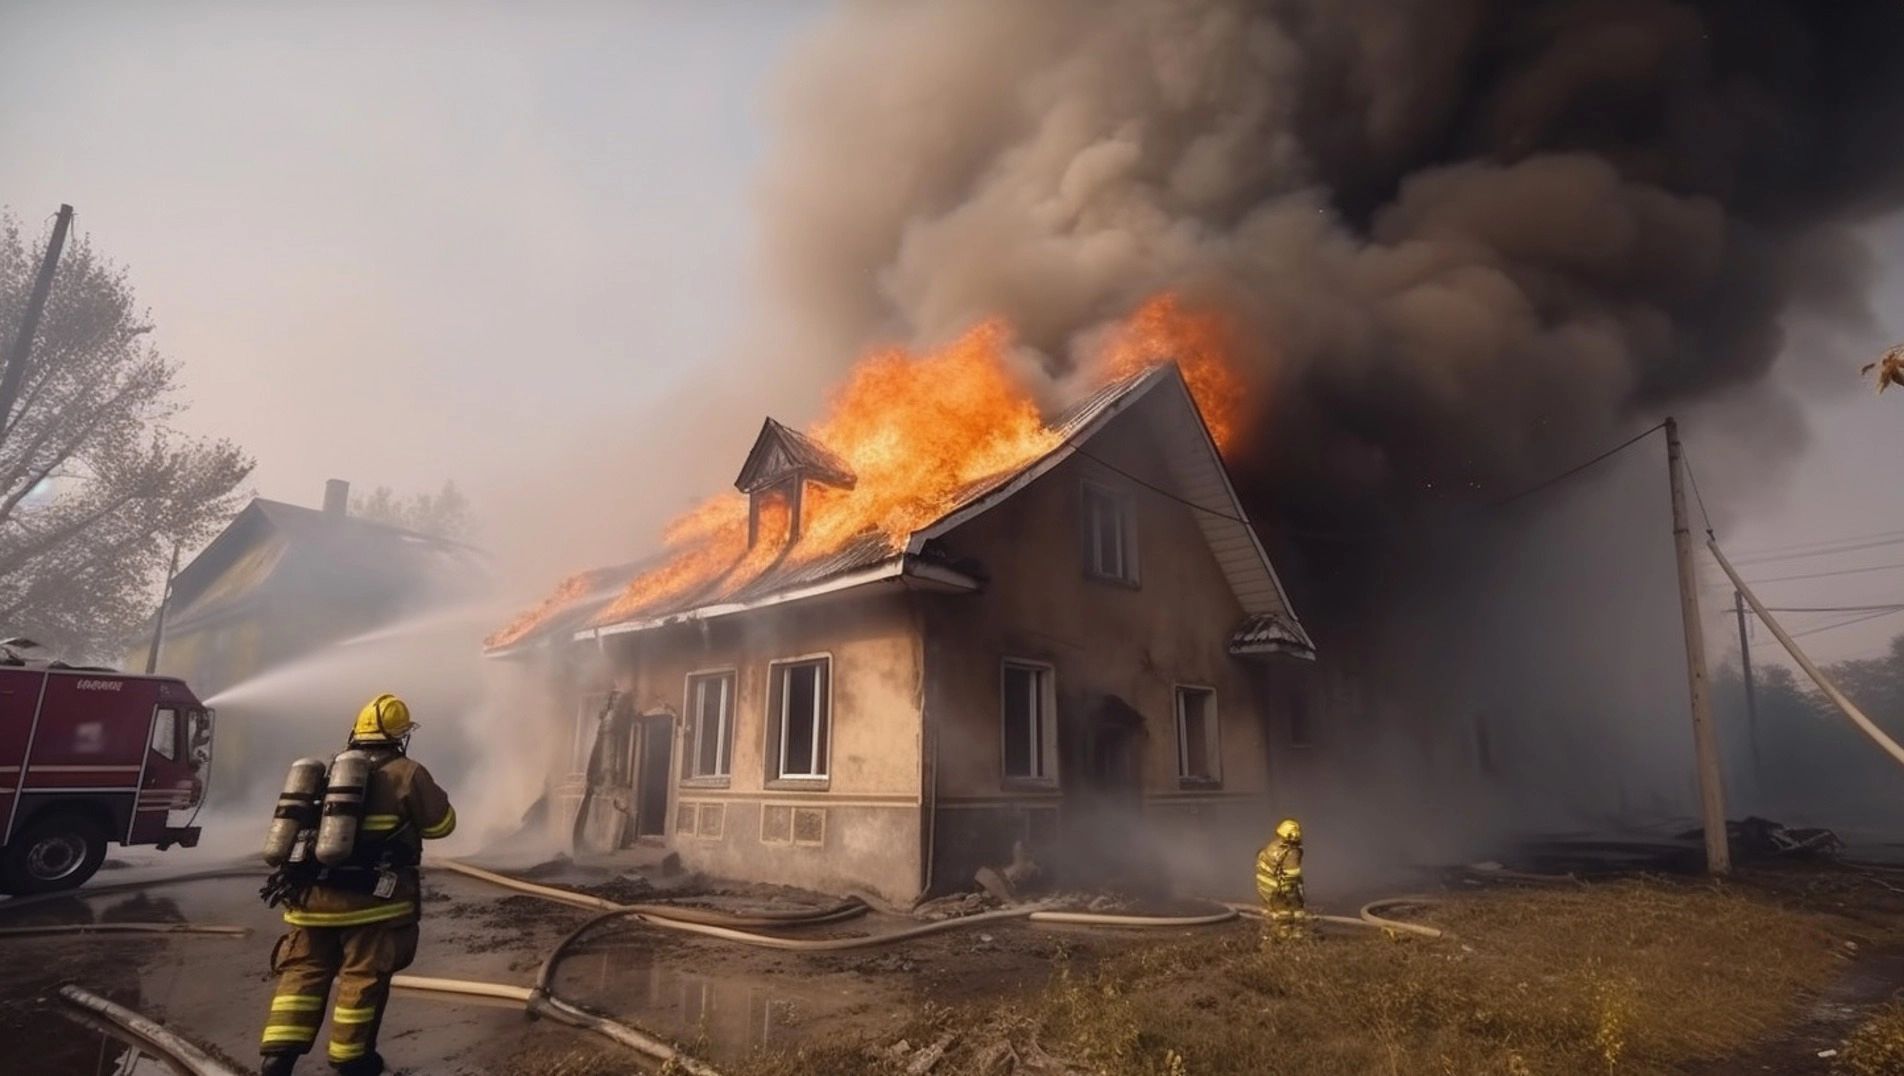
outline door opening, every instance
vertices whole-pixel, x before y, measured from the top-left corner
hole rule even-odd
[[[636,784],[636,819],[635,832],[637,837],[665,837],[667,832],[667,812],[671,762],[673,719],[669,714],[644,716],[638,720],[640,751],[639,775]]]

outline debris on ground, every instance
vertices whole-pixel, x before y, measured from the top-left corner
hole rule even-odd
[[[929,920],[939,920],[969,916],[993,909],[996,905],[987,894],[980,891],[943,896],[923,902],[913,909],[913,914],[918,918]]]

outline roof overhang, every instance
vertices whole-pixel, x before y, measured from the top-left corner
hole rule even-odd
[[[576,641],[596,640],[611,636],[641,632],[675,624],[709,620],[875,585],[944,593],[974,592],[983,584],[970,576],[949,567],[908,554],[901,554],[880,563],[811,584],[763,596],[753,600],[710,604],[654,618],[636,619],[584,629],[573,634]]]

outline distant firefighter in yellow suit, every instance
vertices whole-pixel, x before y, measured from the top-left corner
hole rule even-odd
[[[1274,838],[1258,853],[1255,870],[1256,889],[1264,907],[1267,932],[1273,937],[1286,938],[1300,936],[1304,931],[1304,895],[1301,871],[1302,849],[1301,825],[1294,818],[1286,818],[1277,825]]]

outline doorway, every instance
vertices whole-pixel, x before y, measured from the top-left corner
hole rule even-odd
[[[667,814],[674,721],[669,714],[643,716],[636,722],[640,751],[639,774],[636,785],[635,833],[636,837],[665,837],[667,832]]]
[[[1074,709],[1075,720],[1060,725],[1065,734],[1065,762],[1068,768],[1063,804],[1067,867],[1071,882],[1083,885],[1114,885],[1128,890],[1141,878],[1156,876],[1144,842],[1139,837],[1144,828],[1141,777],[1147,734],[1144,716],[1121,697],[1105,694],[1081,709]]]

